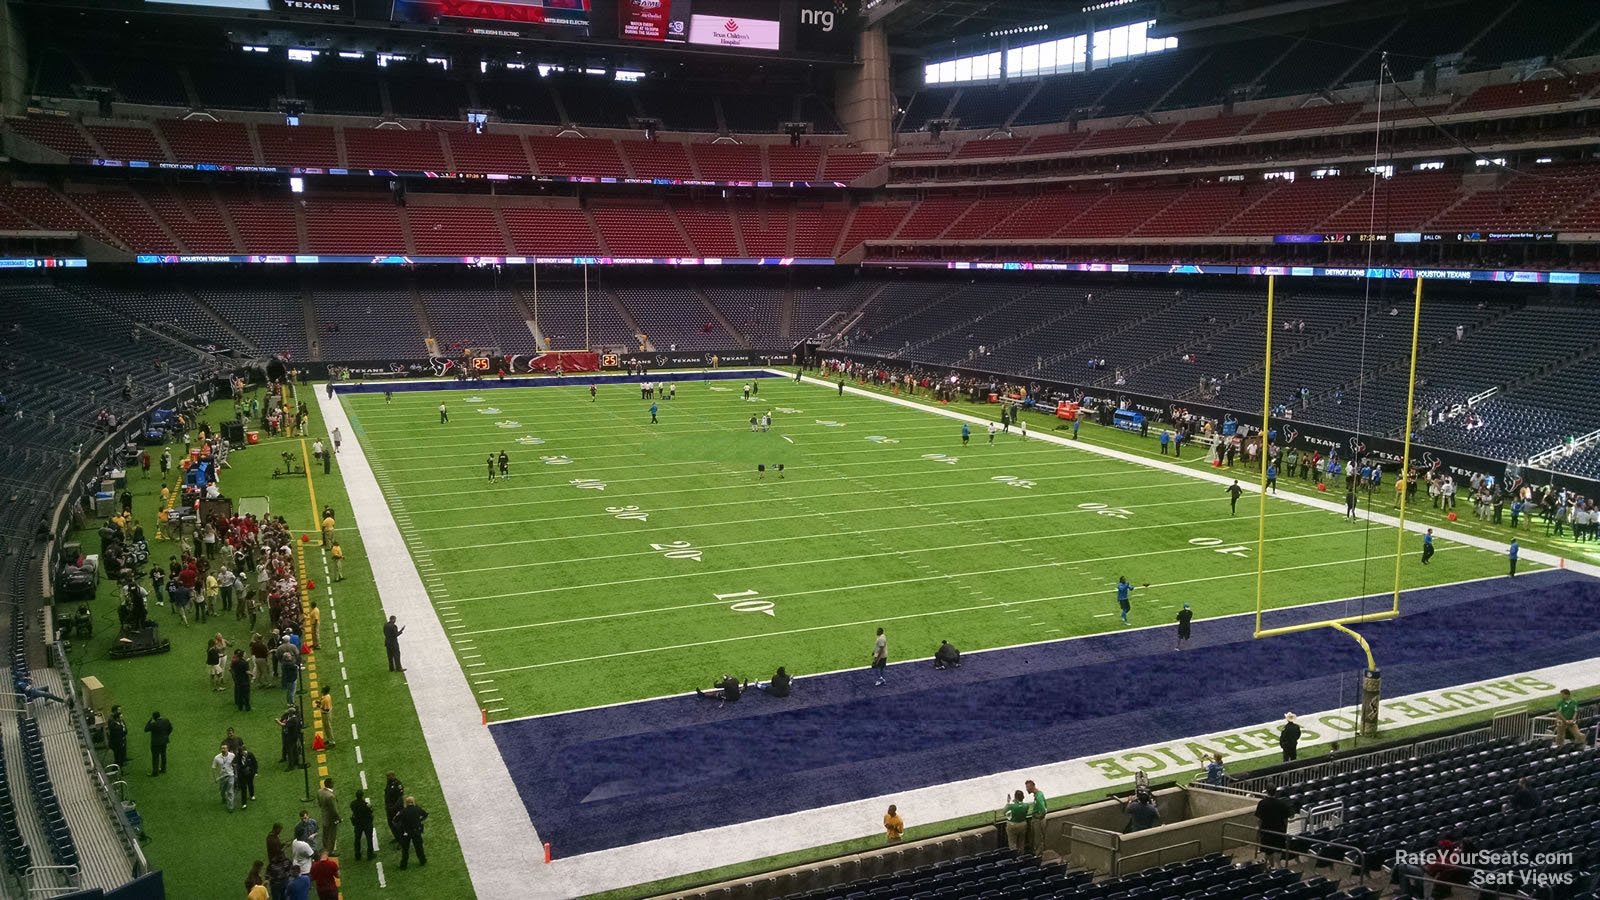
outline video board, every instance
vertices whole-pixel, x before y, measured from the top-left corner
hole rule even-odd
[[[617,36],[621,40],[772,53],[785,51],[836,56],[852,56],[859,27],[860,0],[617,0]]]

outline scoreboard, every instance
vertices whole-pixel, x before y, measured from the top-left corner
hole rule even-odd
[[[171,11],[186,9],[205,14],[301,19],[308,22],[338,20],[359,23],[458,26],[470,33],[516,37],[583,38],[626,45],[773,55],[792,54],[808,57],[854,59],[864,0],[123,0],[119,5]],[[65,0],[101,4],[107,0]]]

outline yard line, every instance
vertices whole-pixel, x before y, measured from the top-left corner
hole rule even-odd
[[[794,629],[625,651],[490,670],[479,674],[497,675],[594,661],[715,645],[843,628],[862,627],[888,622],[955,614],[1012,606],[1106,595],[1105,589],[1099,591],[1069,594],[1015,601],[1003,601],[977,606],[937,610]],[[1265,570],[1272,573],[1278,573],[1350,564],[1372,559],[1393,558],[1394,554],[1321,562]],[[1250,571],[1163,583],[1164,586],[1179,586],[1242,577],[1255,577],[1256,571]],[[1473,549],[1465,545],[1449,545],[1442,550],[1460,550]]]
[[[696,460],[676,462],[647,462],[615,466],[588,466],[588,457],[570,457],[573,461],[572,465],[581,467],[584,473],[620,471],[642,469],[653,471],[672,466],[688,466],[713,467],[717,464],[709,460]],[[395,486],[418,484],[436,484],[442,482],[485,482],[485,477],[473,464],[474,475],[435,477],[393,482],[385,486],[387,490]],[[988,460],[1011,456],[1039,457],[1038,453],[1027,450],[1006,450],[984,453],[981,459]],[[842,468],[850,466],[882,466],[885,462],[879,458],[854,462],[828,464],[826,468]],[[603,479],[610,483],[625,484],[646,480],[663,480],[687,476],[668,474],[649,478],[631,479]],[[837,453],[808,453],[808,459],[813,456],[847,455],[858,456],[862,450]],[[436,494],[406,494],[402,492],[402,496],[413,498],[440,495]],[[565,485],[522,485],[517,487],[557,487]],[[548,456],[564,456],[568,454],[547,453]],[[524,466],[532,467],[533,463],[525,461]],[[632,454],[632,458],[638,458],[643,454]],[[1126,474],[1125,470],[1119,470],[1116,474]],[[1062,464],[1058,460],[1054,465]]]
[[[489,504],[474,504],[474,510],[583,502],[595,499],[592,495],[574,489],[571,496],[526,500]],[[631,491],[612,496],[625,496],[628,502],[634,502],[636,498],[683,494],[703,494],[719,488],[704,486],[696,488],[659,491]],[[1146,485],[1117,486],[1116,491],[1145,490],[1181,486],[1193,486],[1189,478]],[[854,490],[796,496],[796,500],[808,501],[833,497],[857,496],[863,492],[863,487]],[[1101,488],[1093,491],[1050,493],[1014,491],[1018,497],[1035,496],[1050,497],[1092,493],[1107,494],[1111,489]],[[1079,473],[1073,475],[1053,476],[1048,479],[1058,481],[1082,478],[1103,478],[1106,473]],[[730,487],[749,491],[753,485],[748,481]],[[751,506],[752,499],[748,494],[736,504]],[[709,508],[723,504],[700,504],[698,508]],[[944,485],[943,487],[971,487],[970,483],[958,485]],[[962,500],[957,502],[964,503],[985,501]],[[849,514],[850,510],[840,510],[840,514]],[[842,477],[831,481],[846,481]],[[855,476],[859,478],[877,476]],[[903,474],[894,477],[907,477]],[[924,490],[920,485],[917,490]]]
[[[775,543],[795,543],[812,539],[833,540],[844,537],[928,528],[952,528],[948,521],[931,522],[871,529],[798,535],[788,534],[772,538],[739,540],[727,543],[699,545],[696,549],[707,550]],[[652,549],[587,557],[540,560],[493,566],[481,566],[445,571],[443,575],[455,575],[631,558],[650,558],[659,554]],[[997,540],[991,539],[973,543],[901,550],[890,552],[908,554],[961,549],[999,544],[1025,543],[1074,537],[1092,533],[1105,533],[1104,527],[1088,531],[1075,531],[1050,535],[1035,535]],[[983,524],[1011,519],[1071,515],[1090,515],[1096,511],[1075,508],[984,520]],[[1217,518],[1108,529],[1114,533],[1169,527],[1214,524]],[[1316,510],[1297,510],[1270,515],[1300,515],[1321,512]],[[1218,502],[1214,497],[1173,503]],[[919,567],[928,568],[926,564],[916,563]]]
[[[662,525],[612,531],[552,536],[511,541],[440,547],[440,553],[565,540],[578,540],[644,534],[669,530],[675,532],[695,528],[747,525],[768,522],[810,518],[829,518],[840,513],[824,511],[736,520]],[[1071,508],[988,518],[981,520],[984,524],[1034,518],[1041,518],[1093,511],[1077,508]],[[834,537],[933,527],[950,527],[950,521],[939,521],[884,528],[829,532]],[[1123,506],[1131,511],[1169,506],[1219,502],[1215,497],[1207,496],[1192,499]],[[976,500],[918,504],[922,508],[949,505],[995,502],[1017,498],[1008,496]],[[847,511],[851,515],[874,512],[905,510],[904,503],[889,506]],[[1289,512],[1269,513],[1268,517],[1316,513],[1320,510],[1294,510]],[[486,570],[480,567],[466,570],[448,570],[440,574],[448,575]],[[1211,524],[1222,520],[1211,518],[1174,524]],[[1033,495],[1040,497],[1070,496],[1077,492]],[[594,518],[592,513],[582,518]]]
[[[397,498],[416,500],[438,497],[458,497],[471,494],[503,494],[508,491],[535,490],[564,490],[572,487],[565,479],[557,483],[534,484],[524,483],[508,488],[502,486],[469,490],[452,490],[432,492],[397,494]],[[937,464],[925,461],[915,469],[898,472],[885,472],[849,477],[863,479],[904,478],[927,474],[960,474],[971,470],[950,466],[935,468]],[[608,486],[670,480],[680,480],[693,477],[708,477],[710,472],[692,476],[674,474],[624,479],[602,479]],[[1131,476],[1143,474],[1168,474],[1157,471],[1147,473],[1135,470],[1115,473],[1120,476]],[[723,489],[717,486],[706,485],[692,489],[695,493]],[[1084,477],[1079,475],[1066,476],[1042,476],[1031,480],[1057,480],[1070,477]],[[583,467],[562,467],[563,472],[584,473]],[[880,459],[857,464],[882,467],[885,463]],[[745,490],[750,489],[747,481],[741,480],[738,484],[729,486]],[[741,472],[726,472],[722,477],[737,477]],[[431,479],[429,482],[463,480],[464,479]],[[654,492],[658,493],[683,493],[688,491]],[[649,492],[640,496],[650,496]]]
[[[1151,556],[1213,549],[1206,546],[1185,546],[1164,550],[1150,551],[1060,562],[1056,561],[969,572],[938,574],[929,576],[789,592],[763,596],[763,600],[776,600],[820,594],[889,587],[900,585],[1076,565],[1086,562],[1107,562]],[[611,619],[724,605],[724,600],[709,601],[596,615],[475,630],[465,633],[470,636]],[[557,591],[570,591],[656,580],[661,578],[643,578],[609,583],[539,589],[531,591],[488,596],[480,599],[496,599]],[[1355,532],[1344,531],[1268,538],[1269,542],[1316,538]],[[782,563],[770,567],[798,564],[807,565],[830,561],[823,560],[807,563]],[[847,559],[869,558],[893,554],[868,554]],[[666,578],[695,577],[699,572],[683,576],[662,576]],[[737,572],[769,567],[742,567]],[[1245,541],[1240,544],[1253,545],[1257,541]]]
[[[427,527],[411,529],[418,533],[426,533],[474,528],[499,527],[528,524],[525,516],[512,520],[479,521],[463,524]],[[708,509],[726,506],[749,507],[751,502],[748,498],[731,501],[655,508],[648,511],[653,514]],[[491,509],[503,506],[520,506],[540,503],[592,499],[584,496],[551,500],[520,501],[504,504],[476,504],[474,510]],[[785,499],[809,500],[858,495],[860,490],[790,497]],[[593,512],[560,516],[541,516],[538,522],[543,523],[573,519],[592,519],[596,516]],[[919,504],[926,507],[985,502],[990,502],[995,499],[1010,499],[1010,494],[999,498],[947,501]],[[1052,497],[1069,496],[1075,493],[1103,493],[1103,491],[1086,492],[1018,492],[1019,497]],[[1071,477],[1080,478],[1094,478],[1117,474],[1112,472],[1079,472]],[[849,513],[870,512],[904,508],[902,503],[893,507],[843,511]],[[413,554],[431,554],[434,549],[416,548]],[[1190,480],[1163,483],[1168,486],[1191,484]],[[732,521],[725,520],[714,524],[736,524]],[[646,492],[628,496],[654,496]],[[613,534],[633,533],[629,531],[610,532]]]

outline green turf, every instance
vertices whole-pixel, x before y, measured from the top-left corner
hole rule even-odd
[[[681,692],[725,671],[762,677],[781,663],[798,675],[865,665],[877,624],[889,632],[891,657],[923,656],[945,638],[968,651],[1118,630],[1113,585],[1120,574],[1153,587],[1134,593],[1133,625],[1165,623],[1188,601],[1200,619],[1255,609],[1257,500],[1247,494],[1235,519],[1220,485],[1007,434],[991,445],[979,426],[963,447],[959,422],[822,387],[768,378],[756,403],[741,400],[738,382],[685,383],[651,426],[646,402],[631,385],[606,385],[592,403],[585,386],[481,390],[479,403],[453,392],[451,423],[437,423],[438,393],[344,396],[359,437],[492,718],[507,718]],[[1393,584],[1395,531],[1283,501],[1268,500],[1266,598],[1268,608],[1382,592]],[[1408,535],[1402,582],[1408,588],[1504,574],[1499,555],[1441,541],[1432,567],[1417,564],[1418,539]],[[488,482],[484,458],[505,449],[512,457],[512,479]],[[773,432],[751,433],[749,416],[774,410]],[[1112,435],[1090,425],[1087,440]],[[1036,415],[1035,433],[1053,421]]]
[[[174,647],[169,654],[116,662],[105,656],[116,631],[116,593],[104,582],[94,607],[95,638],[74,644],[72,663],[78,676],[98,676],[131,723],[128,787],[143,816],[148,839],[143,847],[153,867],[163,869],[169,898],[238,897],[252,861],[264,858],[265,834],[275,820],[291,831],[302,805],[303,773],[278,764],[280,742],[274,718],[283,710],[283,692],[275,688],[256,688],[251,713],[235,712],[231,690],[212,692],[204,665],[204,644],[218,630],[231,640],[249,642],[249,629],[231,614],[185,628],[167,607],[150,609]],[[345,719],[339,745],[325,756],[345,813],[364,769],[380,818],[383,773],[393,768],[430,814],[427,827],[428,867],[398,871],[399,856],[382,825],[377,828],[388,887],[380,893],[374,863],[354,861],[347,824],[340,835],[344,897],[472,897],[473,893],[409,694],[399,676],[388,672],[382,644],[380,607],[357,530],[342,526],[338,536],[347,555],[346,580],[333,586],[347,681],[331,648],[331,617],[324,611],[324,652],[318,655],[319,676],[341,695],[347,682],[356,711],[364,762],[357,764]],[[221,482],[230,497],[269,497],[273,514],[285,516],[292,526],[312,531],[312,507],[305,477],[271,478],[284,450],[301,453],[299,440],[280,440],[234,454]],[[221,806],[209,772],[210,760],[228,726],[234,726],[261,758],[256,802],[229,815]],[[175,723],[167,774],[151,779],[143,723],[156,708]],[[131,476],[136,514],[153,538],[159,480],[153,466],[151,477]],[[337,466],[329,477],[316,465],[312,475],[318,503],[332,504],[346,526],[352,521]],[[314,538],[306,562],[318,585],[316,595],[327,607],[320,552]],[[178,550],[173,542],[152,542],[152,557],[163,561]],[[97,520],[78,537],[91,552],[98,547]],[[217,403],[210,410],[211,422],[231,415],[231,403]],[[323,429],[312,401],[313,437]]]

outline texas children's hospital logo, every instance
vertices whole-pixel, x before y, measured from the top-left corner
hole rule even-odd
[[[779,23],[773,20],[727,16],[692,15],[690,43],[707,44],[749,49],[777,50],[779,46]]]

